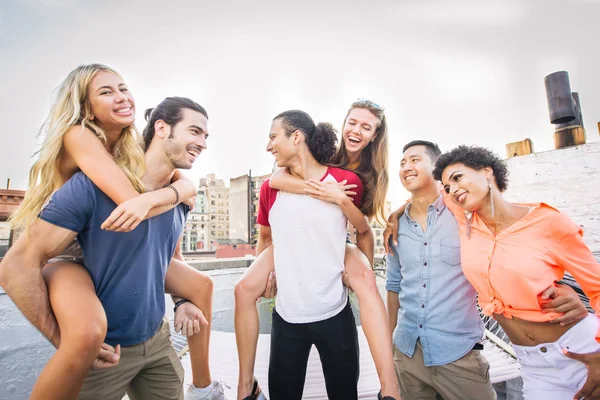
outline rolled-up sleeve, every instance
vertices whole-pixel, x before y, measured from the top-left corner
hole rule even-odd
[[[554,226],[556,230],[555,237],[560,233],[568,232],[553,246],[559,264],[574,277],[588,297],[590,305],[595,310],[597,317],[600,312],[600,265],[596,260],[592,253],[583,240],[583,229],[569,218],[561,213],[558,217]],[[600,325],[595,339],[600,343]]]
[[[400,268],[400,264],[399,257],[397,251],[396,246],[392,246],[393,254],[387,256],[387,267],[386,290],[398,293],[400,292],[401,277]]]

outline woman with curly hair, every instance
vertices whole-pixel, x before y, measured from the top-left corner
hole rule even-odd
[[[350,243],[346,243],[344,265],[348,284],[356,293],[360,304],[362,326],[369,344],[381,385],[380,398],[400,399],[399,386],[393,362],[390,331],[383,301],[376,286],[375,275],[371,267],[374,256],[374,237],[368,220],[374,217],[379,221],[385,221],[384,211],[388,182],[387,164],[388,156],[387,123],[383,108],[370,100],[360,99],[351,104],[343,124],[341,144],[331,159],[322,162],[357,174],[364,188],[361,203],[353,202],[355,185],[349,185],[345,182],[334,183],[294,176],[285,167],[274,173],[270,181],[270,187],[291,193],[308,195],[338,206],[357,230],[357,247]],[[260,390],[253,377],[254,363],[259,330],[258,315],[255,304],[256,300],[265,290],[274,269],[273,246],[269,246],[260,254],[235,287],[235,322],[239,359],[238,400],[251,400],[260,398]]]
[[[562,278],[565,272],[570,272],[584,290],[596,312],[600,311],[600,266],[582,239],[583,230],[563,213],[545,203],[519,204],[506,201],[502,194],[508,187],[508,169],[502,160],[489,150],[480,147],[460,146],[439,157],[433,174],[436,179],[441,180],[451,201],[461,208],[453,208],[460,230],[462,267],[465,275],[478,293],[478,301],[485,315],[492,316],[499,322],[511,341],[521,364],[525,399],[553,399],[596,398],[600,393],[598,356],[599,318],[590,314],[582,320],[564,325],[551,322],[562,314],[551,312],[543,313],[539,294]]]

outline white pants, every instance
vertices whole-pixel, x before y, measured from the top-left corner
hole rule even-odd
[[[574,396],[583,386],[587,378],[587,369],[584,363],[565,357],[563,349],[576,353],[588,353],[600,351],[600,344],[595,339],[599,325],[599,318],[591,314],[572,327],[555,342],[540,344],[536,346],[524,346],[512,345],[522,366],[523,391],[525,400],[572,400]]]

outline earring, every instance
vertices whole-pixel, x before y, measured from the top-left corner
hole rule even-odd
[[[491,213],[493,218],[495,214],[495,210],[493,196],[493,191],[492,187],[491,182],[488,182],[489,191],[491,206]]]

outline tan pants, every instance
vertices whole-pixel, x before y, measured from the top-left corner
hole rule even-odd
[[[80,400],[121,400],[126,392],[131,400],[150,400],[154,399],[177,400],[183,400],[183,390],[184,370],[170,341],[170,330],[168,321],[164,318],[156,334],[145,342],[137,345],[122,348],[120,362],[117,367],[101,370],[93,370],[89,372],[84,382],[83,388],[78,398]]]
[[[481,354],[479,350],[472,350],[460,359],[446,365],[430,367],[425,367],[422,349],[420,341],[417,341],[417,345],[412,358],[408,357],[394,346],[394,360],[400,385],[402,398],[406,400],[434,400],[437,393],[445,400],[496,400],[496,394],[489,379],[489,363]]]

